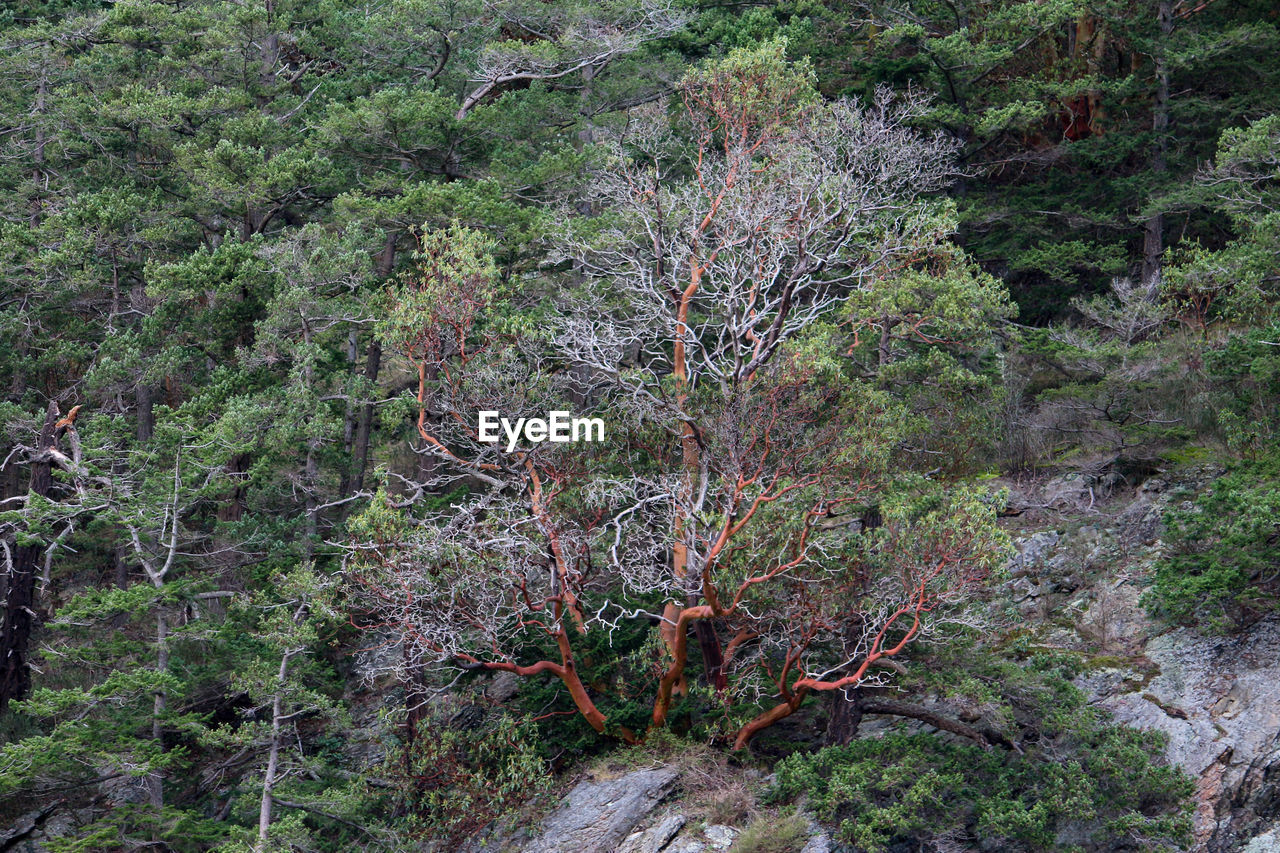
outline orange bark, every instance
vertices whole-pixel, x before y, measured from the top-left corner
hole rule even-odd
[[[673,643],[671,647],[672,660],[668,668],[660,679],[652,716],[652,726],[656,728],[665,725],[672,698],[676,693],[676,685],[683,680],[687,660],[689,623],[696,619],[712,617],[711,608],[705,605],[681,608],[673,629]]]

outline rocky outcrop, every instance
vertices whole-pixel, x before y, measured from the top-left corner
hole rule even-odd
[[[1077,681],[1095,703],[1111,710],[1119,722],[1167,735],[1167,758],[1197,779],[1193,853],[1280,853],[1280,616],[1259,623],[1242,637],[1208,637],[1186,629],[1171,630],[1148,619],[1141,600],[1162,550],[1162,517],[1170,504],[1209,484],[1221,470],[1207,467],[1175,476],[1164,474],[1116,497],[1117,482],[1060,478],[1033,497],[1044,507],[1086,509],[1072,521],[1060,513],[1058,529],[1037,529],[1033,519],[1016,538],[1005,591],[1045,644],[1079,653],[1088,670]],[[541,853],[561,851],[618,851],[622,853],[704,853],[731,849],[739,832],[733,827],[703,823],[689,801],[665,800],[680,782],[675,768],[660,768],[582,782],[520,843],[486,848]],[[813,821],[805,853],[823,853],[843,849]],[[1091,827],[1081,823],[1059,837],[1060,845],[1088,844]]]
[[[701,832],[689,833],[676,838],[669,846],[664,849],[664,853],[711,853],[728,850],[733,844],[740,832],[738,829],[723,825],[711,825],[704,828]]]
[[[680,814],[669,814],[649,828],[634,832],[625,840],[617,853],[661,853],[676,835],[687,824],[687,818]]]
[[[1268,831],[1251,839],[1241,853],[1280,853],[1280,824],[1276,824]]]
[[[1246,847],[1255,836],[1261,836],[1280,815],[1280,619],[1261,623],[1240,638],[1209,638],[1188,630],[1171,631],[1148,642],[1144,652],[1158,672],[1145,684],[1131,691],[1112,692],[1118,685],[1107,686],[1108,676],[1117,681],[1124,676],[1117,673],[1095,675],[1091,688],[1122,723],[1166,733],[1168,758],[1197,778],[1196,847],[1209,853],[1226,853]]]
[[[541,835],[523,848],[526,853],[614,853],[628,836],[659,804],[671,791],[679,774],[673,767],[634,771],[616,779],[583,781],[570,791],[555,811],[542,820]]]
[[[1059,528],[1037,530],[1033,518],[1016,540],[1006,591],[1022,615],[1038,623],[1043,639],[1055,647],[1079,650],[1091,660],[1110,658],[1114,664],[1081,677],[1078,684],[1121,722],[1167,735],[1167,758],[1196,778],[1195,853],[1280,853],[1280,618],[1263,621],[1238,638],[1208,637],[1188,629],[1170,630],[1149,620],[1141,601],[1164,545],[1162,518],[1171,505],[1189,506],[1188,499],[1223,473],[1222,467],[1210,464],[1160,473],[1120,495],[1117,483],[1066,474],[1015,496],[1021,506],[1057,509],[1058,515],[1040,515],[1042,523],[1056,518]]]

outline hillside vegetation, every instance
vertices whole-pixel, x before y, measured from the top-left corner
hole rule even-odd
[[[1271,0],[759,0],[377,0],[47,0],[0,10],[0,742],[0,851],[452,850],[531,832],[570,782],[610,767],[676,767],[692,827],[743,826],[735,850],[799,850],[818,820],[854,851],[1238,849],[1277,814],[1262,794],[1274,753],[1226,756],[1264,781],[1230,783],[1184,757],[1164,718],[1212,724],[1158,697],[1182,687],[1154,658],[1266,646],[1280,592],[1280,14]],[[1122,697],[1146,692],[1162,718],[1151,726]],[[480,415],[505,418],[510,432],[490,441]]]

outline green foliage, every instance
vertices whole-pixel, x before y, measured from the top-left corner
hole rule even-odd
[[[418,719],[413,737],[400,747],[400,754],[388,760],[387,773],[399,779],[399,807],[406,816],[408,832],[455,845],[493,821],[513,811],[550,785],[551,775],[527,722],[501,712],[478,724],[453,721],[439,712]]]
[[[661,649],[650,626],[644,620],[625,620],[613,631],[594,629],[575,639],[575,661],[581,678],[591,691],[594,701],[607,718],[606,734],[617,737],[624,730],[641,733],[647,727],[652,710],[651,697],[661,653]],[[560,766],[611,747],[611,742],[600,738],[580,717],[560,680],[548,676],[522,681],[514,703],[521,713],[537,720],[529,725],[538,733],[534,741],[544,758]],[[549,639],[528,644],[522,664],[555,657],[554,645]],[[687,726],[689,715],[700,709],[692,696],[676,706],[673,713],[678,725]]]
[[[960,144],[964,175],[919,207],[913,238],[867,286],[841,284],[839,303],[784,346],[788,369],[757,385],[755,402],[793,379],[805,427],[786,439],[797,454],[824,428],[843,446],[821,464],[866,473],[867,488],[913,493],[918,472],[943,481],[987,468],[1010,432],[1034,431],[1025,462],[1133,465],[1186,461],[1221,440],[1243,462],[1169,520],[1172,551],[1160,565],[1150,606],[1171,620],[1233,631],[1275,609],[1275,559],[1280,330],[1274,321],[1280,230],[1278,36],[1269,0],[1201,4],[1165,37],[1149,7],[1126,0],[861,3],[790,0],[753,4],[663,3],[505,0],[276,0],[270,3],[22,0],[0,8],[0,447],[0,556],[38,548],[33,692],[0,722],[0,793],[14,810],[63,798],[85,826],[50,850],[252,848],[276,697],[285,715],[280,798],[306,807],[276,807],[268,844],[281,849],[392,848],[376,786],[362,786],[353,711],[347,604],[331,594],[342,542],[409,536],[416,512],[445,513],[488,487],[472,476],[425,491],[408,485],[429,466],[416,429],[415,361],[439,364],[482,341],[526,402],[582,379],[577,367],[542,350],[584,292],[585,266],[565,262],[549,246],[566,229],[602,240],[623,223],[582,191],[645,144],[663,188],[685,182],[687,208],[706,201],[679,152],[692,135],[731,145],[728,130],[779,137],[837,95],[870,96],[878,84],[936,94],[920,126],[945,131]],[[415,740],[418,771],[435,755],[458,781],[404,796],[419,833],[456,839],[474,820],[511,809],[546,771],[607,744],[579,719],[558,680],[526,680],[514,702],[523,720]],[[575,662],[614,735],[645,730],[664,653],[651,624],[636,618],[574,639]],[[962,654],[908,687],[985,703],[1011,738],[1034,716],[1054,731],[1069,691],[1002,669],[1000,690]],[[625,441],[557,461],[557,497],[577,519],[609,512],[584,471],[622,484],[657,470],[666,426],[642,418]],[[705,685],[696,652],[670,724],[706,742],[722,738],[759,708],[750,690],[729,697]],[[988,502],[962,491],[951,501],[886,502],[887,518],[920,541],[960,526],[1000,552]],[[49,497],[27,495],[30,450],[48,400],[84,407],[75,430],[79,465],[55,465]],[[759,511],[761,534],[721,565],[737,581],[796,534],[799,492]],[[1142,263],[1143,225],[1164,212],[1167,258],[1161,300],[1103,291]],[[991,795],[964,807],[989,838],[1042,840],[1060,815],[1001,813]],[[913,792],[925,814],[959,790],[943,769],[919,790],[868,769],[880,792]],[[833,544],[820,572],[873,564],[885,532]],[[601,391],[593,374],[583,397],[619,436],[638,400]],[[1028,767],[989,767],[1003,796],[1025,799],[1043,783]],[[1157,57],[1171,68],[1170,133],[1152,132]],[[603,276],[601,310],[645,318],[615,279]],[[1007,332],[1014,289],[1023,320],[1071,319],[1051,331]],[[666,341],[625,356],[624,375],[671,355]],[[804,162],[760,159],[752,180],[783,180]],[[944,767],[969,758],[936,740],[910,743]],[[556,656],[531,630],[514,654],[521,664]],[[688,409],[715,414],[715,382],[701,376]],[[96,799],[100,776],[116,775],[132,804]],[[802,599],[808,578],[750,605]],[[859,491],[820,523],[876,503]],[[859,246],[879,243],[896,225],[873,221]],[[630,262],[650,276],[647,230]],[[861,601],[854,592],[829,597],[833,615]],[[724,448],[737,439],[705,432],[698,439]],[[663,223],[683,216],[662,197]]]
[[[1222,132],[1213,166],[1202,176],[1195,194],[1206,196],[1196,200],[1228,215],[1238,236],[1220,247],[1194,243],[1182,247],[1169,271],[1165,285],[1166,298],[1184,319],[1202,327],[1214,319],[1257,324],[1274,319],[1280,297],[1274,272],[1280,255],[1280,171],[1274,153],[1280,141],[1280,114],[1266,116],[1245,127],[1230,128]]]
[[[815,88],[816,79],[811,65],[806,59],[787,63],[787,43],[784,38],[731,50],[724,58],[690,71],[681,83],[681,87],[706,113],[717,132],[741,134],[745,140],[776,134],[794,123],[802,110],[816,102],[818,94]]]
[[[402,348],[414,361],[436,363],[446,356],[449,346],[467,348],[468,333],[480,314],[494,298],[494,281],[497,271],[491,258],[493,243],[483,235],[454,222],[449,228],[436,231],[424,230],[415,258],[416,266],[392,296],[392,309],[377,327],[378,334],[392,345]]]
[[[1227,446],[1235,454],[1253,459],[1268,455],[1280,431],[1280,347],[1280,323],[1273,322],[1268,325],[1229,337],[1223,345],[1209,350],[1205,355],[1205,368],[1215,390],[1209,401]]]
[[[1191,778],[1163,761],[1163,736],[1115,724],[1072,683],[1087,663],[1080,655],[1037,644],[1029,632],[998,640],[976,634],[916,651],[909,672],[898,685],[900,690],[931,698],[927,710],[941,716],[970,721],[989,746],[940,732],[896,727],[882,737],[870,737],[814,753],[798,752],[780,762],[774,800],[803,796],[822,820],[835,826],[844,840],[863,850],[922,849],[944,839],[959,845],[1025,850],[1084,849],[1102,851],[1133,844],[1142,849],[1177,848],[1189,842]],[[854,698],[877,699],[882,691],[863,688]]]
[[[1173,508],[1166,516],[1168,552],[1157,564],[1153,588],[1146,598],[1147,607],[1155,614],[1176,623],[1194,625],[1213,632],[1240,631],[1275,610],[1280,603],[1280,558],[1276,543],[1280,533],[1280,458],[1273,454],[1251,462],[1239,463],[1184,507]]]
[[[1148,851],[1182,847],[1189,840],[1190,822],[1186,805],[1193,783],[1177,770],[1155,762],[1162,745],[1159,737],[1106,722],[1102,713],[1084,704],[1078,693],[1067,688],[1070,709],[1051,715],[1035,744],[1016,752],[997,747],[987,749],[932,733],[896,733],[786,758],[779,764],[776,797],[803,796],[822,819],[838,825],[841,839],[873,853],[907,843],[915,847],[940,839],[1032,851],[1078,848],[1104,850],[1126,843]]]
[[[163,839],[164,845],[178,853],[194,853],[210,849],[224,839],[229,829],[225,824],[176,808],[151,809],[133,804],[122,804],[102,818],[79,830],[74,836],[51,837],[44,844],[52,853],[97,853],[101,851],[118,849],[133,839]]]

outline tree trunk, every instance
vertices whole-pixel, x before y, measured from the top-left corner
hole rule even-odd
[[[167,672],[169,660],[167,620],[162,609],[156,615],[156,633],[157,651],[156,670],[160,675]],[[154,696],[152,726],[152,738],[158,746],[160,752],[164,753],[162,720],[167,706],[167,698],[164,690],[157,690]],[[162,809],[164,802],[163,775],[157,771],[151,771],[146,778],[150,805],[157,810]],[[159,590],[162,585],[156,582],[155,587]]]
[[[248,471],[250,457],[246,454],[241,453],[233,456],[228,462],[225,469],[232,479],[233,485],[218,508],[217,517],[219,521],[228,522],[240,521],[243,516],[245,508],[245,490],[240,477]]]
[[[713,623],[710,619],[701,619],[694,622],[694,628],[701,652],[707,684],[718,692],[727,689],[728,684],[723,649]]]
[[[32,155],[32,186],[39,187],[44,183],[43,178],[45,170],[45,151],[47,143],[43,122],[43,117],[47,111],[46,102],[48,91],[48,80],[45,68],[42,64],[38,83],[34,112],[38,117],[35,129],[35,145]],[[41,224],[44,211],[43,200],[38,196],[31,200],[29,226],[34,229]]]
[[[263,789],[260,805],[258,832],[258,838],[255,848],[255,853],[265,853],[267,844],[274,800],[273,792],[278,772],[280,750],[282,738],[283,698],[291,653],[285,652],[282,657],[278,675],[277,690],[273,698],[271,736],[268,761],[264,776]]]
[[[830,706],[828,722],[824,737],[824,746],[846,745],[855,738],[862,719],[861,695],[858,687],[846,692],[842,690],[831,691],[828,701]]]
[[[922,721],[940,730],[968,738],[987,748],[989,744],[988,738],[982,732],[964,723],[933,711],[923,706],[886,699],[867,698],[861,701],[861,711],[865,713],[880,714],[905,717]]]
[[[137,411],[136,437],[139,443],[148,441],[153,437],[155,424],[154,415],[154,396],[152,387],[140,380],[135,389],[135,402]]]
[[[892,359],[892,330],[895,325],[891,319],[887,317],[882,320],[880,339],[878,343],[878,366],[882,370],[889,366]]]
[[[0,715],[5,712],[10,701],[24,699],[32,686],[28,662],[28,648],[36,614],[33,609],[36,570],[44,546],[37,541],[14,548],[6,593],[3,631],[0,635]],[[28,494],[44,498],[48,496],[52,486],[50,449],[57,450],[63,427],[58,427],[59,409],[55,402],[50,402],[35,452],[30,463],[30,481]]]
[[[351,493],[360,491],[363,487],[367,466],[374,408],[372,401],[365,401],[360,409],[353,442],[352,469],[350,481]],[[375,336],[369,343],[364,374],[367,393],[371,394],[378,380],[382,351],[381,344]],[[379,255],[376,267],[379,276],[385,278],[390,276],[394,268],[397,234],[388,230],[383,249]]]
[[[349,460],[353,458],[356,418],[356,401],[353,393],[349,393],[345,407],[343,419],[343,458]],[[354,377],[358,360],[358,329],[352,328],[348,335],[346,354],[349,376]],[[352,466],[340,472],[339,495],[344,498],[351,494]],[[349,389],[352,384],[349,379]]]
[[[363,489],[367,467],[374,410],[373,402],[369,400],[362,406],[357,424],[354,445],[352,484],[353,492]],[[370,341],[367,355],[365,373],[367,393],[371,394],[376,383],[380,369],[382,350],[380,342],[376,338]]]
[[[809,692],[807,688],[801,687],[793,692],[789,698],[757,716],[742,727],[736,736],[733,751],[745,750],[752,738],[761,731],[792,714],[798,709]]]
[[[1169,41],[1173,28],[1173,0],[1159,0],[1158,6],[1159,42],[1154,53],[1156,88],[1153,102],[1152,125],[1154,144],[1151,159],[1151,171],[1156,177],[1157,182],[1161,181],[1167,169],[1168,132],[1170,121],[1169,101],[1170,97],[1170,78],[1167,55]],[[1143,254],[1142,283],[1149,289],[1158,284],[1162,269],[1164,218],[1162,211],[1149,216],[1145,226]]]
[[[424,719],[427,695],[423,688],[421,675],[422,669],[421,665],[412,659],[408,643],[402,645],[402,652],[406,675],[405,694],[405,705],[406,717],[405,730],[404,771],[407,779],[415,778],[413,768],[413,749],[418,733],[419,724]]]

